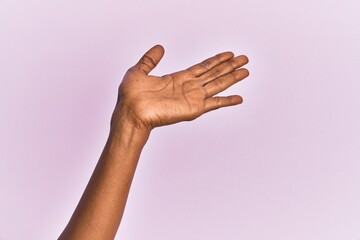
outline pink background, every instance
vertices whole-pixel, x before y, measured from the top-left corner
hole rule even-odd
[[[243,105],[210,113],[194,121],[156,129],[145,148],[135,176],[126,211],[116,239],[133,240],[143,239],[160,240],[236,239],[251,240],[360,240],[360,0],[307,0],[303,1],[275,0],[223,0],[130,1],[90,0],[0,0],[0,239],[56,239],[67,223],[86,185],[103,147],[108,133],[110,117],[116,100],[117,88],[125,71],[150,47],[158,43],[163,44],[167,51],[164,60],[153,73],[161,75],[185,68],[218,52],[229,50],[249,56],[251,76],[224,94],[237,93],[245,97]]]

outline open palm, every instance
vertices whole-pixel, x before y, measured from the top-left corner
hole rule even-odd
[[[224,52],[208,59],[185,70],[162,76],[161,77],[149,75],[150,71],[155,68],[160,61],[164,54],[164,50],[162,46],[156,45],[147,52],[136,65],[129,69],[120,85],[117,108],[125,109],[135,123],[150,129],[155,127],[194,119],[206,112],[219,108],[238,104],[242,102],[242,98],[238,95],[222,97],[214,96],[232,85],[248,76],[249,72],[244,68],[240,68],[248,62],[247,56],[242,56],[234,57],[234,54],[230,52]],[[120,114],[121,110],[114,113]]]

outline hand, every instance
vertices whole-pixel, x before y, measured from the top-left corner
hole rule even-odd
[[[238,104],[242,103],[242,98],[238,95],[233,96],[219,97],[215,95],[221,92],[249,75],[248,69],[240,68],[248,62],[247,56],[242,56],[234,57],[234,54],[230,52],[224,52],[208,59],[185,70],[166,75],[161,77],[149,75],[150,71],[154,69],[164,55],[164,50],[162,46],[157,45],[152,48],[142,57],[138,63],[128,70],[119,88],[118,99],[112,120],[112,126],[118,123],[120,117],[125,117],[133,123],[136,127],[143,128],[150,130],[158,126],[171,124],[182,121],[192,120],[206,112],[219,108]]]

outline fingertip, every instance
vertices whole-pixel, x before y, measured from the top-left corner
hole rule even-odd
[[[249,70],[246,68],[241,68],[241,71],[245,72],[244,73],[245,77],[248,77],[250,74]]]
[[[233,57],[236,55],[231,51],[227,51],[226,53]]]
[[[228,51],[224,53],[228,56],[229,59],[234,57],[235,55],[232,51]]]
[[[158,48],[160,51],[165,52],[165,48],[160,44],[156,44],[153,48]]]
[[[152,50],[156,51],[160,56],[160,58],[162,58],[165,52],[165,48],[160,44],[156,44],[156,45],[152,47]]]
[[[244,103],[243,102],[243,98],[241,96],[237,95],[233,96],[232,97],[232,103],[235,105]]]
[[[216,57],[221,61],[219,62],[223,62],[231,59],[235,56],[233,52],[229,51],[224,52],[220,53],[215,56]]]
[[[250,63],[249,62],[249,58],[245,55],[240,55],[240,56],[243,60],[244,64]]]

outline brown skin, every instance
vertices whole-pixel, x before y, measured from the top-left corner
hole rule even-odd
[[[248,62],[247,56],[235,56],[230,52],[224,52],[208,59],[185,70],[160,77],[149,75],[150,71],[155,68],[164,54],[163,46],[156,45],[147,52],[136,65],[129,69],[120,85],[117,103],[111,121],[111,127],[109,137],[93,174],[68,224],[59,239],[63,240],[82,239],[103,240],[114,239],[124,211],[131,184],[141,152],[152,130],[156,127],[194,119],[209,111],[228,106],[236,105],[242,103],[242,98],[238,96],[217,97],[216,95],[249,75],[248,69],[240,68]]]

